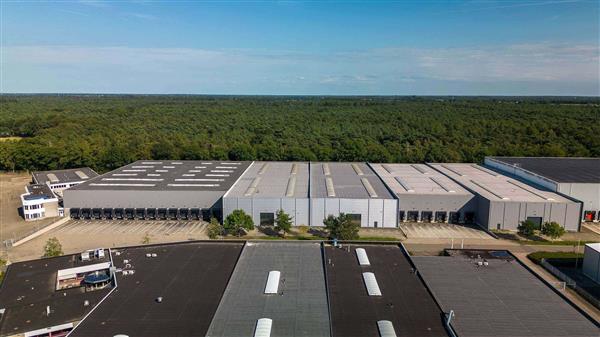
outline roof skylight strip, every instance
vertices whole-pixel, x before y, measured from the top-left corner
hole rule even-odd
[[[137,184],[117,183],[90,183],[90,186],[116,186],[135,187],[152,187],[156,185],[154,184],[147,184],[141,183]]]
[[[271,335],[272,323],[272,319],[266,318],[261,318],[257,320],[253,337],[270,337]]]
[[[368,179],[366,178],[361,178],[361,181],[364,187],[371,198],[377,198],[378,196],[375,190]]]
[[[219,184],[167,184],[167,186],[174,187],[218,187],[221,185]]]
[[[408,192],[414,192],[414,189],[405,181],[400,177],[395,177],[395,180]]]
[[[177,178],[179,179],[174,179],[174,181],[207,181],[220,182],[225,180],[226,179],[210,178]]]
[[[431,182],[432,181],[443,189],[447,192],[451,193],[455,193],[456,191],[451,189],[445,185],[442,181],[435,177],[430,177]]]
[[[165,179],[159,178],[102,178],[103,181],[162,181]]]
[[[296,180],[296,176],[291,176],[288,181],[287,187],[286,190],[286,197],[293,197],[293,196],[295,192]]]
[[[334,185],[331,177],[326,177],[326,185],[327,193],[328,197],[335,197],[336,194],[335,193]]]
[[[370,272],[365,272],[361,275],[363,275],[363,279],[369,296],[382,296],[382,294],[379,287],[375,276],[374,273]]]
[[[361,176],[365,174],[363,172],[362,170],[358,164],[354,163],[350,165],[353,167],[351,168],[353,168],[357,175]]]
[[[500,199],[505,200],[510,200],[510,198],[506,197],[504,197],[493,191],[482,184],[473,180],[470,180],[470,182],[483,189],[493,195]]]

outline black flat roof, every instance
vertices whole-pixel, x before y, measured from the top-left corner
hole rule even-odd
[[[600,158],[585,158],[551,157],[490,157],[490,158],[512,166],[517,166],[528,171],[532,172],[550,179],[556,182],[589,183],[600,183]]]
[[[108,262],[108,259],[95,259],[85,262],[80,261],[77,255],[59,257],[15,263],[9,265],[0,290],[0,308],[7,309],[0,321],[0,336],[6,336],[77,321],[83,318],[110,290],[109,288],[86,292],[84,288],[74,288],[56,291],[57,270],[99,263]],[[46,306],[50,306],[51,314],[46,314]],[[85,300],[89,301],[89,306],[84,306]]]
[[[175,160],[141,160],[124,166],[73,187],[69,190],[125,190],[148,191],[227,191],[245,171],[251,163],[247,161],[236,162],[230,161],[208,160],[204,161],[188,160],[179,161]]]
[[[528,336],[547,337],[599,337],[599,330],[597,326],[536,277],[505,251],[454,251],[451,256],[417,256],[412,258],[422,276],[438,300],[444,311],[454,310],[453,327],[460,337],[470,337],[493,336],[498,337],[524,337]],[[483,262],[485,258],[489,266],[479,266],[478,262]]]
[[[26,186],[27,192],[30,194],[24,197],[25,200],[46,199],[56,198],[56,196],[55,195],[47,184],[32,184]]]
[[[71,336],[102,337],[123,334],[133,337],[142,336],[161,336],[196,337],[205,335],[242,249],[243,243],[193,242],[119,249],[121,254],[117,256],[113,251],[113,260],[116,267],[135,270],[134,275],[124,275],[117,273],[118,288],[73,331]],[[157,253],[156,257],[147,258],[146,253]],[[125,259],[129,260],[130,267],[126,268]],[[163,298],[161,304],[155,300],[159,297]]]
[[[333,337],[379,337],[377,322],[381,320],[391,320],[397,336],[449,336],[443,324],[443,314],[417,275],[413,273],[411,264],[398,246],[394,245],[350,245],[350,251],[329,246],[325,247],[326,270],[330,304]],[[362,272],[373,272],[383,296],[368,296],[363,280]],[[355,248],[364,248],[371,263],[371,267],[362,267],[358,264]]]

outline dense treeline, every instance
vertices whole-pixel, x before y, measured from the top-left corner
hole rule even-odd
[[[391,162],[436,162],[443,161],[478,162],[488,155],[550,156],[600,156],[600,100],[593,98],[571,101],[547,99],[501,98],[353,97],[244,97],[184,96],[2,95],[1,99],[0,136],[23,137],[19,140],[0,141],[0,170],[51,169],[87,166],[103,172],[139,159],[317,160]]]

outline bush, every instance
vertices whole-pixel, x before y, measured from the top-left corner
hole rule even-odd
[[[43,257],[52,257],[59,256],[63,255],[62,246],[59,241],[56,237],[51,237],[53,238],[48,239],[44,247],[44,252]]]
[[[355,240],[359,239],[358,233],[361,225],[353,221],[350,216],[343,213],[339,213],[341,214],[337,217],[330,215],[324,220],[324,224],[326,228],[329,232],[330,237],[335,239],[344,240]]]
[[[528,258],[537,264],[540,264],[542,259],[568,259],[583,258],[583,254],[579,253],[569,252],[548,252],[542,251],[540,252],[536,252],[528,254]]]
[[[565,229],[559,224],[555,222],[547,222],[545,223],[544,223],[541,230],[542,234],[543,234],[549,237],[553,240],[559,238],[564,235],[565,231]]]
[[[220,236],[223,235],[224,229],[222,225],[220,224],[216,218],[212,217],[209,224],[207,228],[208,235],[210,239],[216,239]]]
[[[526,220],[521,222],[517,228],[519,233],[525,236],[530,236],[534,234],[535,232],[536,226],[534,222],[530,220]]]
[[[240,236],[246,230],[254,230],[254,223],[251,216],[247,214],[241,209],[236,209],[230,214],[226,218],[224,222],[224,228],[228,234],[234,234]]]

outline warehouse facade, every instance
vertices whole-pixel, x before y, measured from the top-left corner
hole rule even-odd
[[[475,196],[460,185],[441,173],[423,164],[369,164],[371,167],[398,199],[398,222],[407,222],[463,223],[470,219],[472,221],[477,206]]]
[[[223,197],[223,213],[225,217],[237,209],[242,209],[246,213],[252,216],[255,224],[270,226],[274,224],[277,211],[282,210],[291,216],[293,225],[310,225],[309,218],[309,164],[305,162],[253,162],[247,170]]]
[[[542,186],[558,193],[577,199],[583,203],[582,221],[591,222],[600,221],[600,158],[577,158],[523,157],[485,157],[485,165],[519,177],[530,183]]]
[[[516,230],[520,222],[531,219],[539,228],[543,222],[554,221],[560,224],[567,230],[578,231],[580,222],[581,203],[572,200],[550,191],[537,188],[475,164],[462,163],[444,164],[427,164],[457,182],[477,196],[477,209],[474,220],[481,225],[489,229],[499,229]]]
[[[215,217],[222,218],[222,197],[249,166],[250,162],[208,161],[157,161],[141,160],[125,166],[70,188],[64,191],[64,204],[74,218],[139,219],[191,219]]]
[[[330,215],[337,216],[341,213],[349,214],[361,227],[386,228],[397,227],[397,201],[372,169],[365,163],[358,163],[324,162],[322,163],[310,163],[310,198],[311,226],[323,226],[323,221]]]

